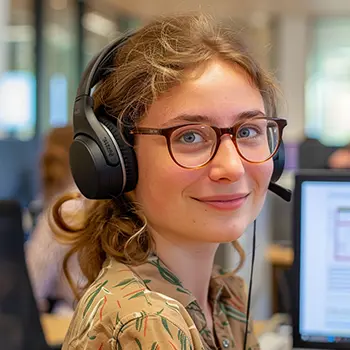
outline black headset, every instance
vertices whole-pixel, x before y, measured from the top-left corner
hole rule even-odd
[[[105,78],[113,65],[115,55],[119,49],[134,33],[130,33],[109,44],[94,58],[90,61],[82,75],[74,105],[73,117],[74,137],[70,150],[70,166],[74,180],[81,193],[89,199],[108,199],[117,197],[123,193],[133,190],[136,186],[138,179],[137,159],[133,147],[126,140],[116,122],[104,115],[96,115],[94,111],[94,103],[92,95],[92,90],[96,84]],[[285,200],[290,201],[291,197],[290,191],[276,184],[283,172],[285,160],[285,149],[282,141],[278,151],[273,159],[274,169],[269,188],[273,192]]]

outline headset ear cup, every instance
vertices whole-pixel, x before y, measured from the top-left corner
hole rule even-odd
[[[271,182],[277,182],[280,178],[283,172],[285,163],[285,147],[283,141],[281,141],[281,143],[277,152],[273,158],[273,162],[274,168],[273,173],[271,178]]]
[[[99,121],[108,129],[114,138],[116,143],[119,148],[121,154],[125,169],[126,179],[125,187],[123,192],[128,192],[133,190],[136,186],[138,179],[138,171],[136,155],[132,146],[132,145],[128,144],[116,124],[116,121],[112,121],[105,117],[99,117]]]
[[[81,133],[80,135],[76,136],[70,148],[70,165],[72,174],[75,182],[80,191],[86,198],[99,200],[100,199],[110,199],[117,191],[123,188],[123,181],[120,163],[118,166],[109,166],[98,144],[90,137]]]

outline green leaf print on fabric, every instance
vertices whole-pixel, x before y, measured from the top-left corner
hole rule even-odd
[[[185,308],[187,309],[197,313],[199,313],[205,318],[201,308],[200,307],[196,300],[192,302]]]
[[[227,317],[231,318],[240,322],[245,323],[247,322],[246,315],[246,314],[236,309],[230,305],[220,302],[219,301],[220,308]]]
[[[183,331],[179,329],[178,334],[178,339],[180,343],[181,347],[181,350],[192,350],[192,348],[191,344],[186,335]]]
[[[173,337],[170,331],[166,318],[162,317],[161,316],[161,321],[163,326],[172,339],[173,339]]]
[[[116,325],[120,323],[118,322],[122,322],[120,320],[119,313],[119,311],[116,316]]]
[[[141,291],[137,293],[128,298],[129,300],[140,297],[140,296],[144,296],[144,291]]]
[[[130,279],[126,279],[111,287],[114,288],[124,286],[126,286],[132,283],[134,283],[138,281],[134,278],[128,278]]]
[[[187,290],[181,287],[177,287],[176,291],[177,290],[179,292],[190,295],[191,293]]]
[[[204,314],[201,308],[195,299],[194,301],[189,304],[186,308],[190,313],[191,314],[196,314],[196,315],[201,317],[203,322],[206,323],[206,319]]]
[[[140,332],[142,329],[143,323],[146,318],[147,321],[147,315],[145,311],[141,311],[141,316],[136,319],[136,330]],[[146,333],[147,324],[145,321],[144,336]]]
[[[138,279],[134,278],[127,278],[129,279],[125,279],[117,284],[111,287],[113,288],[122,287],[121,289],[125,289],[126,287],[131,285],[135,283],[141,286],[145,286],[151,282],[151,280],[147,279],[143,280],[143,285]]]
[[[162,278],[168,282],[178,287],[177,290],[182,293],[191,294],[191,293],[182,286],[181,282],[178,278],[177,276],[176,276],[162,264],[159,258],[152,260],[148,262],[157,268]]]
[[[152,345],[151,350],[158,350],[158,346],[159,347],[157,342],[154,342]]]
[[[231,273],[229,272],[233,272],[229,269],[225,269],[221,267],[220,267],[218,271],[219,273],[219,275],[225,275]]]
[[[83,314],[83,318],[84,318],[87,312],[91,306],[93,302],[97,296],[101,291],[103,288],[108,282],[108,279],[101,284],[98,285],[96,290],[91,293],[88,297],[87,300],[87,304],[84,310]]]
[[[143,350],[140,340],[136,338],[135,341],[137,343],[138,347],[139,350]]]
[[[172,310],[178,313],[179,314],[181,314],[179,308],[179,306],[175,304],[171,304],[167,301],[164,303]]]
[[[128,293],[122,297],[124,298],[129,297],[128,300],[134,299],[135,298],[144,297],[148,305],[152,305],[152,304],[149,300],[149,299],[145,293],[149,291],[145,288],[142,288],[135,291]]]
[[[206,335],[204,336],[209,337],[211,333],[209,330],[210,329],[204,328],[200,330],[200,334],[202,335]]]
[[[149,263],[156,267],[158,270],[163,279],[164,279],[168,282],[174,285],[180,286],[182,287],[181,281],[172,273],[164,266],[161,263],[159,259],[155,259],[157,260],[151,260]]]
[[[158,316],[162,314],[161,313],[165,310],[164,309],[163,307],[160,311],[156,312],[156,316],[157,314]]]
[[[88,316],[87,314],[85,319],[84,317],[83,320],[83,326],[86,331],[86,335],[89,339],[91,337],[90,332],[93,329],[94,319],[96,315],[100,309],[102,305],[103,305],[105,300],[105,296],[101,298],[100,298],[91,310],[91,311]]]

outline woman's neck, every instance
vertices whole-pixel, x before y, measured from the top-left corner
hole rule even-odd
[[[208,297],[209,287],[215,255],[218,245],[214,243],[202,244],[204,245],[182,242],[176,242],[169,237],[165,237],[155,232],[152,232],[156,247],[156,254],[162,261],[181,281],[184,287],[190,291],[193,294],[202,310],[206,313],[208,312]]]

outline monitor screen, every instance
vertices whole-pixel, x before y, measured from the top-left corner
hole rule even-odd
[[[36,116],[35,93],[35,89],[36,83],[34,74],[30,72],[20,71],[7,71],[0,74],[0,139],[4,139],[9,137],[24,140],[31,139],[35,133]]]
[[[301,339],[305,341],[323,343],[350,342],[350,181],[310,181],[302,181],[300,197],[300,250],[299,331]]]

